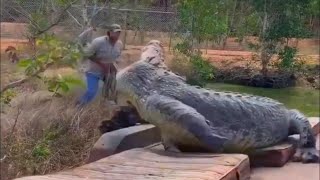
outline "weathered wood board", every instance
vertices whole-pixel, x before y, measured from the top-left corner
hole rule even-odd
[[[281,167],[271,167],[267,168],[263,167],[257,168],[253,168],[251,172],[251,180],[283,180],[287,179],[302,180],[319,180],[320,178],[320,165],[316,163],[305,164],[298,162],[290,162]],[[320,136],[318,133],[317,138],[317,149],[320,150]]]
[[[130,179],[137,180],[148,180],[152,179],[163,180],[246,180],[250,179],[250,169],[249,160],[246,155],[238,154],[185,154],[168,153],[158,148],[142,148],[140,149],[134,149],[122,152],[83,166],[70,170],[61,172],[54,174],[42,176],[33,176],[20,178],[20,180],[72,180],[85,179],[96,180],[100,179],[109,180],[126,180]]]
[[[293,143],[285,142],[278,145],[267,148],[262,149],[255,153],[256,154],[249,155],[250,162],[251,166],[258,167],[258,166],[269,167],[281,167],[285,165],[290,159],[295,152],[295,147],[291,144]],[[314,136],[320,133],[320,121],[319,117],[310,117],[308,119],[311,125],[313,132]],[[292,136],[291,140],[295,139],[299,139],[300,138],[296,136]]]

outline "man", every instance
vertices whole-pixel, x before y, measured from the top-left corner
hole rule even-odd
[[[115,99],[115,86],[116,74],[117,70],[114,63],[118,63],[121,54],[122,48],[122,43],[119,39],[120,34],[122,30],[120,25],[116,24],[112,24],[109,28],[106,35],[94,39],[85,49],[85,53],[88,60],[87,68],[85,69],[85,73],[87,81],[87,89],[85,93],[77,103],[81,107],[82,107],[92,101],[95,97],[97,93],[99,86],[99,82],[100,80],[104,81],[104,86],[103,90],[104,96],[109,99]]]

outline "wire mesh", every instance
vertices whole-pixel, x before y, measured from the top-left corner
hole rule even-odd
[[[93,36],[96,37],[105,34],[104,30],[99,28],[102,25],[109,25],[113,23],[116,23],[121,25],[124,32],[121,36],[123,42],[127,45],[142,45],[151,39],[155,38],[161,40],[165,44],[169,45],[173,36],[178,29],[177,23],[176,9],[152,8],[117,8],[93,6],[92,5],[86,7],[87,18],[91,19],[90,24],[98,27],[98,30]],[[52,6],[45,4],[43,0],[19,1],[19,3],[15,0],[2,0],[1,13],[1,24],[2,28],[1,35],[2,38],[25,38],[24,34],[27,30],[27,25],[30,21],[29,17],[35,12],[40,9],[45,12],[43,16],[47,18],[48,24],[53,23],[57,15],[53,14],[60,10],[52,4]],[[61,22],[50,31],[56,35],[69,40],[75,39],[84,29],[85,19],[83,16],[84,9],[82,5],[72,5],[64,14]],[[15,31],[4,28],[4,24],[16,25],[17,23],[20,25],[19,32],[16,29]],[[46,3],[50,3],[53,1],[49,1]]]

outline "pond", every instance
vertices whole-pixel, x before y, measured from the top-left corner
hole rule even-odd
[[[319,109],[320,99],[319,90],[302,88],[298,87],[278,89],[273,89],[259,88],[237,85],[221,83],[212,83],[207,85],[208,88],[227,91],[231,91],[256,95],[272,98],[281,102],[285,104],[289,108],[294,108],[299,110],[307,116],[312,117],[310,116],[315,116],[319,117],[320,113],[319,114]]]

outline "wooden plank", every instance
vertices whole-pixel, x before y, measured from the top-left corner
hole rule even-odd
[[[250,166],[248,156],[240,154],[200,154],[196,153],[192,154],[184,153],[174,153],[166,152],[159,148],[150,147],[150,148],[128,150],[99,160],[89,164],[67,171],[60,172],[55,174],[43,176],[38,176],[19,178],[22,180],[26,180],[31,179],[35,180],[39,179],[58,180],[66,179],[70,180],[85,179],[90,179],[95,180],[99,179],[112,180],[123,180],[127,179],[142,180],[152,179],[163,180],[205,180],[245,180],[250,179]]]
[[[276,180],[292,179],[297,180],[318,180],[320,179],[319,164],[313,163],[309,164],[305,164],[298,162],[288,162],[286,165],[280,168],[276,167],[272,168],[273,167],[266,168],[262,167],[258,168],[254,168],[251,172],[251,179],[254,180],[271,180],[269,179]],[[317,147],[318,151],[320,149],[319,144],[320,139],[320,135],[318,133],[317,138]]]
[[[281,167],[285,165],[291,158],[292,156],[295,152],[295,148],[292,144],[292,143],[285,142],[278,145],[271,147],[262,149],[256,152],[255,154],[249,155],[250,162],[251,166],[258,167],[264,166],[265,167]],[[320,128],[319,117],[310,117],[308,119],[312,127],[312,128],[314,135],[316,135],[320,133]]]

